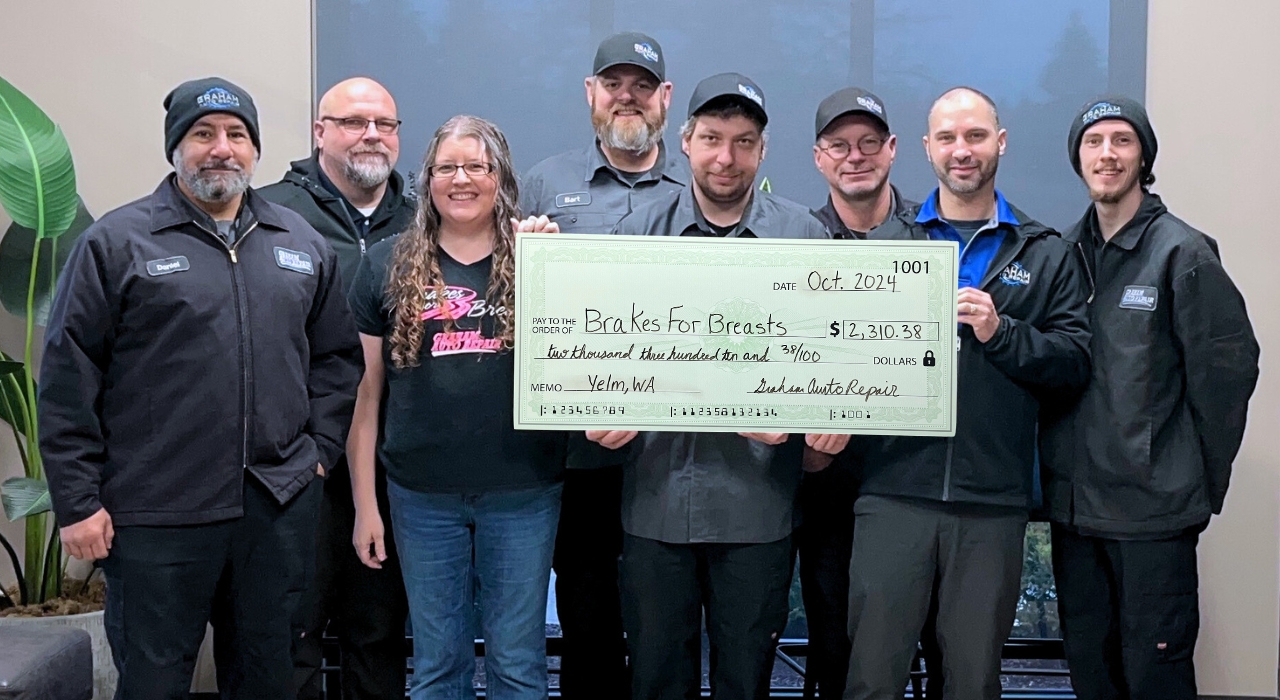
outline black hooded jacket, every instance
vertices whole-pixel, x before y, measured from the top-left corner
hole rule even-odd
[[[1222,509],[1233,462],[1242,442],[1248,404],[1259,375],[1259,349],[1241,295],[1221,265],[1215,241],[1169,213],[1158,196],[1147,193],[1135,217],[1104,244],[1097,232],[1097,215],[1093,206],[1064,237],[1080,249],[1094,287],[1089,313],[1092,324],[1092,380],[1079,401],[1060,411],[1046,410],[1041,442],[1046,504],[1053,519],[1091,535],[1157,539],[1202,524]]]
[[[387,190],[378,206],[370,216],[367,233],[356,226],[345,201],[322,184],[317,150],[310,158],[291,162],[291,168],[280,181],[257,191],[263,198],[297,212],[327,240],[337,254],[347,292],[355,277],[356,270],[361,258],[374,243],[404,231],[414,219],[417,201],[406,191],[404,178],[393,169],[387,183]]]

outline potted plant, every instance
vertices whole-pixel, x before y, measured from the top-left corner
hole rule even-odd
[[[38,106],[8,82],[0,77],[0,204],[13,221],[0,242],[0,304],[26,322],[22,361],[0,353],[0,416],[10,427],[25,474],[0,483],[0,502],[9,521],[25,521],[24,557],[21,561],[13,544],[0,535],[0,544],[18,579],[16,596],[0,587],[0,624],[62,624],[86,629],[93,639],[95,698],[113,696],[115,672],[102,623],[101,603],[78,601],[86,587],[64,592],[65,559],[61,547],[39,449],[36,404],[37,391],[32,363],[36,326],[45,323],[54,288],[72,242],[93,221],[77,194],[74,167],[68,143],[60,130]]]

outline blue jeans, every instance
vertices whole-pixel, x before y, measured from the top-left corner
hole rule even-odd
[[[482,637],[486,640],[487,697],[493,700],[527,700],[548,698],[545,645],[545,622],[549,576],[563,488],[559,484],[531,489],[477,494],[435,494],[412,491],[389,480],[388,491],[395,538],[408,597],[414,644],[414,657],[410,696],[412,700],[474,700],[474,603],[478,594]]]

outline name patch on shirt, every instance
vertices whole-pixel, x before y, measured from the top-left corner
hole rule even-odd
[[[591,204],[591,196],[589,192],[579,192],[575,193],[570,193],[558,194],[556,197],[556,206],[560,207],[583,206]]]
[[[1158,298],[1158,291],[1155,287],[1130,285],[1125,287],[1123,295],[1118,308],[1152,311],[1156,309]]]
[[[147,271],[150,276],[158,276],[165,275],[190,269],[189,260],[184,256],[175,256],[175,257],[146,261],[146,267]]]
[[[311,256],[305,253],[286,249],[279,247],[274,247],[274,251],[277,265],[281,268],[298,272],[309,275],[314,274],[314,270]]]

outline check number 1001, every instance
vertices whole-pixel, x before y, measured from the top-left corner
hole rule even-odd
[[[894,272],[904,274],[923,273],[927,274],[929,270],[929,260],[922,261],[918,260],[912,261],[900,261],[893,261]]]

